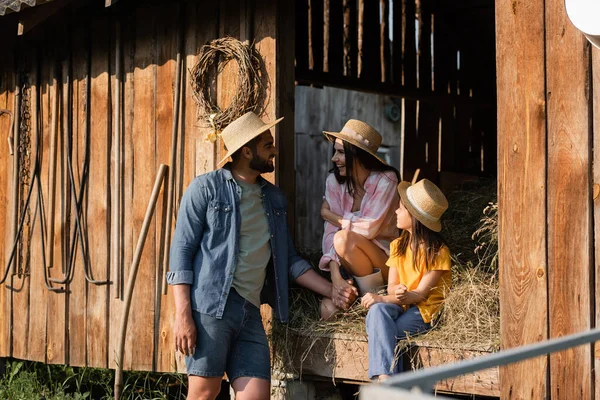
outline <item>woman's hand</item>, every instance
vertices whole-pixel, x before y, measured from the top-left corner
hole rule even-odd
[[[403,304],[407,304],[408,296],[409,292],[407,288],[404,284],[399,284],[395,291],[394,290],[394,294],[397,300]]]
[[[363,307],[368,309],[375,304],[378,303],[384,302],[384,300],[383,296],[373,293],[366,293],[362,298],[361,303]]]

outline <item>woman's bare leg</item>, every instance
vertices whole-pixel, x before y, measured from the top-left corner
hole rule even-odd
[[[372,273],[375,268],[380,268],[386,282],[389,268],[385,264],[388,258],[385,252],[371,241],[367,239],[363,236],[354,232],[346,230],[339,230],[334,237],[334,247],[342,263],[343,267],[355,276],[366,276]]]

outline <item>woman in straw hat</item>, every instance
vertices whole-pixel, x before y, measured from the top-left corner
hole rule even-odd
[[[394,223],[394,212],[398,199],[396,188],[399,178],[399,173],[376,154],[383,138],[376,130],[364,122],[350,119],[340,132],[324,132],[325,136],[334,144],[332,160],[333,166],[326,181],[326,190],[321,209],[321,215],[325,221],[324,234],[322,242],[323,255],[318,266],[323,270],[329,270],[334,288],[334,299],[323,299],[321,306],[321,317],[326,320],[341,308],[347,308],[353,302],[357,295],[376,290],[384,285],[388,274],[388,268],[385,264],[389,254],[389,243],[399,235]]]
[[[442,305],[451,285],[451,261],[449,249],[439,233],[441,229],[440,218],[448,206],[447,200],[438,187],[428,180],[424,179],[411,186],[409,182],[402,182],[397,186],[400,197],[399,207],[396,211],[397,227],[403,231],[400,237],[391,243],[390,250],[391,255],[387,263],[389,267],[389,275],[387,295],[369,293],[362,297],[362,305],[369,310],[366,323],[367,327],[369,356],[369,379],[385,380],[392,374],[402,372],[402,362],[396,358],[395,350],[398,340],[425,332],[431,329],[431,321]]]

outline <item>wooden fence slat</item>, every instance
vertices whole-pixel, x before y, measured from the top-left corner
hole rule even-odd
[[[546,288],[547,281],[546,258],[546,194],[551,192],[546,189],[545,173],[546,165],[545,115],[544,56],[544,1],[539,0],[516,4],[516,8],[509,2],[496,2],[498,117],[498,166],[499,234],[501,344],[504,349],[547,340],[548,294]],[[547,357],[540,357],[500,368],[501,398],[547,398]]]
[[[390,53],[391,49],[389,36],[390,34],[389,23],[390,9],[390,4],[389,0],[380,0],[381,17],[380,32],[380,54],[381,76],[381,82],[390,82],[390,69],[388,66],[391,60]]]
[[[28,274],[17,274],[9,278],[10,287],[12,291],[12,356],[16,358],[27,359],[29,350],[29,332],[30,310],[29,306],[30,284],[30,278]],[[31,94],[31,87],[35,81],[32,78],[35,62],[35,49],[29,48],[20,54],[20,58],[16,60],[16,69],[22,68],[27,75],[27,85],[30,89],[27,93]],[[16,265],[15,271],[19,271],[19,265],[21,265],[21,270],[26,273],[27,256],[28,230],[24,228],[22,233],[17,255],[14,261]],[[21,105],[23,102],[23,97],[29,97],[30,103],[30,96],[23,96],[22,83],[22,76],[17,74],[15,83],[21,87]],[[18,202],[24,204],[26,194],[25,190],[21,189],[21,193],[25,192],[22,200],[20,197]],[[19,217],[22,211],[20,204],[18,204]],[[18,149],[14,147],[15,155]],[[30,119],[29,123],[34,123]],[[22,185],[22,179],[19,185]]]
[[[109,277],[110,265],[110,214],[109,210],[110,198],[110,155],[105,150],[111,148],[110,98],[108,94],[110,85],[109,67],[110,51],[110,20],[105,17],[95,17],[92,23],[92,37],[90,96],[88,119],[90,148],[89,184],[85,201],[87,212],[85,216],[88,239],[88,265],[94,280],[105,280]],[[106,368],[108,361],[108,314],[108,285],[98,285],[87,282],[87,289],[87,357],[89,365]],[[102,149],[105,151],[94,151],[94,149]]]
[[[121,22],[122,29],[121,36],[123,47],[123,106],[122,111],[123,125],[121,146],[122,150],[122,196],[123,224],[121,233],[123,254],[122,261],[121,282],[125,282],[123,278],[129,276],[129,272],[133,259],[134,246],[136,246],[137,238],[134,233],[134,209],[133,202],[135,194],[134,167],[134,158],[135,146],[134,129],[136,122],[136,117],[134,105],[137,99],[138,87],[134,75],[137,66],[135,62],[136,48],[136,32],[139,24],[134,13],[123,15]],[[123,301],[111,295],[111,316],[109,329],[110,333],[109,352],[109,364],[111,368],[115,368],[116,347],[118,343],[118,335],[122,313]],[[131,369],[132,348],[126,345],[123,357],[123,369]],[[131,329],[131,320],[128,328]]]
[[[403,16],[403,1],[393,1],[392,17],[393,21],[392,34],[392,40],[390,44],[391,50],[390,66],[391,66],[389,73],[390,77],[392,83],[398,85],[403,83],[403,23],[404,25]]]
[[[60,70],[54,68],[52,55],[46,53],[52,61],[47,63],[48,58],[43,56],[33,61],[31,93],[31,184],[34,184],[30,205],[31,213],[32,234],[30,242],[30,283],[31,297],[29,305],[30,322],[28,328],[28,356],[30,360],[46,362],[46,338],[47,332],[46,319],[48,294],[44,284],[43,275],[45,267],[42,256],[42,237],[41,232],[42,216],[39,209],[36,215],[39,194],[37,184],[33,182],[33,175],[34,161],[37,154],[37,148],[36,135],[40,135],[42,155],[49,147],[49,137],[50,105],[56,95],[60,97]],[[40,176],[43,193],[47,193],[48,182],[44,179],[47,175],[48,157],[43,157]],[[38,65],[44,65],[48,67],[42,69],[39,84],[36,71]],[[52,78],[53,74],[57,79],[53,85]]]
[[[591,280],[592,212],[590,208],[590,149],[590,95],[588,87],[590,76],[590,62],[588,44],[585,38],[572,24],[566,14],[563,1],[558,0],[545,1],[546,33],[546,55],[547,75],[546,83],[548,119],[548,159],[547,182],[548,200],[548,277],[549,337],[553,338],[587,330],[592,327],[591,288],[593,284]],[[592,398],[592,361],[591,347],[588,345],[550,354],[550,385],[552,398]]]
[[[13,207],[10,194],[12,192],[12,157],[8,151],[1,151],[0,156],[0,188],[4,189],[0,191],[0,227],[6,232],[12,232],[9,215]],[[0,73],[0,108],[8,110],[13,113],[12,121],[14,121],[15,106],[14,91],[15,84],[14,79],[13,55],[12,46],[7,46],[6,53],[3,57],[0,63],[3,67]],[[11,334],[10,330],[11,308],[11,291],[6,288],[10,281],[10,277],[6,282],[0,286],[0,315],[3,322],[0,326],[0,357],[6,357],[10,355],[10,348]],[[4,241],[4,245],[0,246],[0,272],[4,273],[12,245],[12,240],[9,239]],[[0,117],[0,132],[10,132],[11,126],[11,118],[8,113]],[[7,234],[6,238],[11,238]]]
[[[600,190],[600,52],[596,49],[592,48],[592,81],[593,93],[591,93],[592,103],[593,123],[592,127],[593,137],[592,188],[594,228],[594,244],[595,276],[600,277],[600,266],[598,262],[600,258],[600,196],[596,197]],[[600,279],[595,279],[595,326],[600,326]],[[596,342],[594,348],[594,367],[597,372],[600,367],[600,342]],[[600,398],[600,376],[596,373],[594,384],[596,400]]]
[[[89,111],[86,107],[87,90],[89,77],[88,72],[90,51],[86,44],[90,28],[88,19],[80,15],[78,17],[72,16],[75,20],[71,38],[72,44],[72,161],[76,192],[79,196],[80,184],[79,179],[82,175],[82,166],[84,161],[85,145],[85,139],[87,127],[87,115]],[[67,285],[68,329],[68,341],[69,365],[82,367],[88,365],[86,344],[87,330],[86,316],[87,312],[87,287],[84,272],[84,261],[80,249],[78,247],[73,267],[75,269],[72,281]],[[76,205],[71,201],[70,217],[72,222],[75,222]],[[64,239],[69,243],[72,241],[76,226],[73,225],[69,236]]]
[[[344,0],[344,19],[343,17],[344,24],[344,76],[351,77],[357,77],[358,34],[358,30],[351,27],[357,27],[357,0]]]
[[[133,225],[133,238],[137,242],[153,186],[155,173],[148,173],[148,165],[152,166],[156,165],[156,153],[155,132],[156,128],[155,105],[155,65],[156,59],[155,36],[155,27],[158,16],[155,8],[137,9],[135,13],[137,21],[145,21],[136,25],[136,45],[134,59],[134,84],[136,88],[148,88],[144,90],[136,89],[136,98],[134,103],[133,150]],[[147,241],[144,247],[136,280],[144,284],[135,286],[127,331],[126,346],[132,348],[130,365],[124,364],[134,370],[151,370],[154,353],[154,316],[155,272],[156,250],[154,241]],[[154,223],[149,228],[148,237],[154,237],[156,227]],[[148,141],[148,137],[155,138]]]
[[[400,169],[402,175],[401,179],[410,180],[417,168],[422,168],[424,157],[423,153],[419,153],[415,150],[417,145],[417,118],[418,102],[410,99],[404,99],[404,116],[403,139],[404,143],[403,164]],[[417,51],[415,39],[415,0],[403,0],[403,20],[404,24],[403,45],[403,54],[404,86],[408,88],[417,88],[417,72],[416,57]]]
[[[438,181],[439,118],[439,108],[437,104],[430,102],[419,102],[418,125],[418,135],[416,148],[405,148],[409,152],[416,151],[423,160],[418,167],[421,171],[418,179],[426,178],[436,182]],[[432,91],[432,68],[431,37],[432,28],[431,21],[431,11],[426,2],[421,2],[419,13],[419,33],[418,84],[420,89],[428,91]]]

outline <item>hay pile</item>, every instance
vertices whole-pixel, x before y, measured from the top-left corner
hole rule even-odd
[[[430,332],[399,344],[400,349],[407,348],[409,342],[447,349],[455,349],[457,353],[463,350],[498,351],[500,340],[499,293],[497,267],[497,219],[496,182],[491,180],[474,183],[453,192],[448,197],[450,207],[443,220],[444,226],[443,233],[453,255],[453,283],[442,312],[434,322],[434,328]],[[351,308],[330,321],[319,321],[319,298],[310,291],[300,288],[292,288],[290,295],[290,320],[288,324],[274,322],[271,337],[275,352],[274,359],[276,369],[298,374],[302,366],[294,366],[290,363],[298,349],[297,342],[288,340],[291,335],[301,336],[305,342],[302,347],[309,350],[313,346],[305,341],[316,341],[323,337],[350,336],[362,341],[366,340],[365,321],[367,311],[361,306],[359,298]],[[320,251],[299,250],[317,271]],[[300,358],[305,360],[306,353]]]

